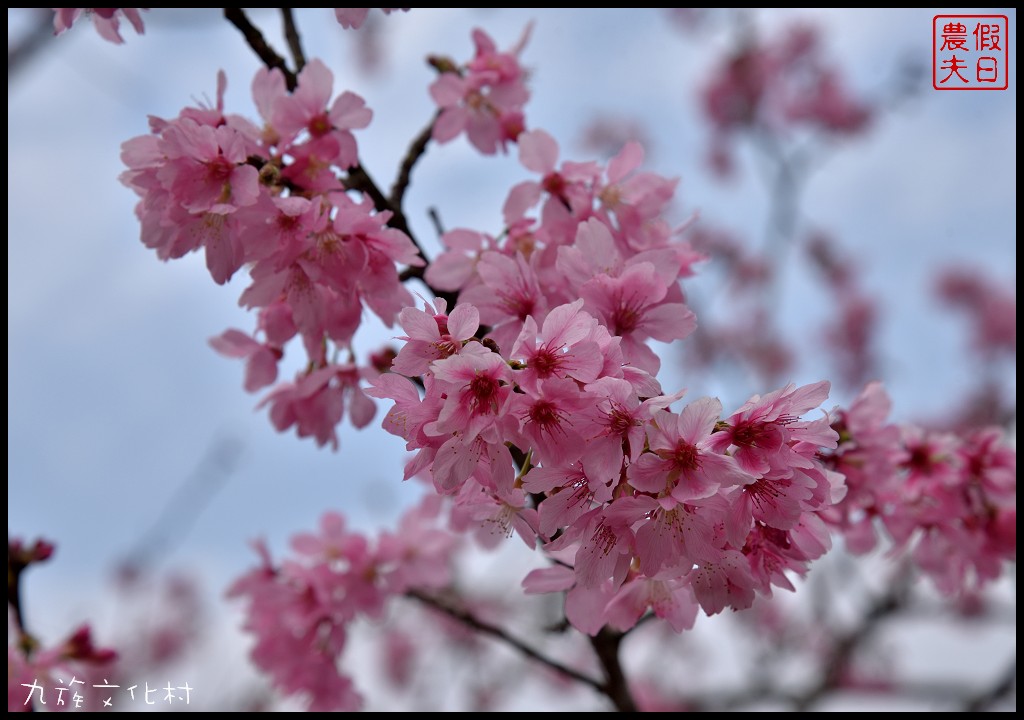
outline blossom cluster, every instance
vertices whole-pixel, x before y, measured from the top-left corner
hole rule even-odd
[[[260,69],[252,84],[253,95],[262,123],[223,113],[224,74],[220,74],[216,107],[188,108],[172,120],[150,117],[151,133],[125,142],[122,157],[129,168],[120,179],[142,197],[137,207],[143,242],[166,261],[202,249],[212,278],[223,284],[245,265],[252,280],[239,299],[243,306],[258,311],[258,338],[232,328],[211,342],[220,353],[247,359],[246,390],[255,391],[275,383],[286,343],[299,336],[308,357],[307,369],[292,383],[280,383],[264,401],[278,430],[295,426],[299,435],[338,445],[334,428],[347,411],[357,428],[369,423],[375,408],[359,389],[360,369],[337,354],[349,350],[365,306],[389,325],[412,298],[400,282],[397,265],[422,266],[418,250],[405,233],[388,225],[392,213],[378,212],[364,194],[355,199],[347,192],[345,172],[358,165],[358,147],[352,131],[368,126],[373,114],[360,97],[347,91],[332,100],[333,75],[322,62],[313,59],[299,74],[294,92],[287,91],[285,75],[278,69]]]
[[[973,330],[973,349],[987,360],[1001,356],[1014,357],[1016,349],[1016,306],[1015,289],[998,282],[975,269],[960,267],[950,267],[941,272],[936,284],[936,292],[942,301],[966,314],[970,319]]]
[[[732,162],[728,148],[730,134],[751,130],[756,133],[766,130],[768,135],[783,135],[799,130],[809,130],[831,136],[852,135],[865,130],[872,116],[872,107],[852,96],[838,70],[825,59],[819,32],[811,26],[798,25],[781,34],[772,42],[764,42],[753,36],[745,37],[736,50],[714,70],[702,93],[705,113],[715,129],[711,157],[712,167],[725,174],[731,170]]]
[[[529,37],[529,26],[516,45],[510,51],[500,52],[487,34],[478,29],[473,32],[475,51],[473,59],[461,66],[449,58],[433,57],[430,61],[441,73],[429,89],[430,95],[440,110],[431,135],[436,142],[444,143],[452,140],[464,132],[473,146],[481,153],[493,154],[500,148],[504,153],[509,143],[515,143],[526,127],[523,108],[529,98],[529,91],[525,84],[527,74],[518,59]]]
[[[450,581],[450,557],[455,537],[434,525],[441,504],[436,496],[430,497],[403,517],[396,532],[382,534],[374,544],[364,535],[349,530],[339,513],[326,513],[321,520],[319,533],[298,534],[291,541],[295,556],[275,567],[264,543],[255,544],[262,564],[234,582],[228,595],[247,599],[245,628],[257,638],[251,654],[253,662],[270,676],[282,693],[306,697],[310,710],[357,710],[363,703],[351,680],[339,667],[339,658],[346,645],[349,625],[359,617],[380,618],[388,598],[414,590],[430,590],[445,587]]]
[[[950,595],[1000,578],[1004,561],[1016,560],[1016,457],[999,428],[989,427],[962,434],[928,430],[913,425],[899,426],[886,422],[892,405],[880,383],[871,382],[848,409],[834,412],[833,427],[839,434],[839,447],[822,455],[827,465],[845,476],[849,494],[842,503],[824,513],[828,523],[841,531],[850,550],[861,554],[875,548],[880,530],[885,529],[895,550],[908,549],[916,566],[932,579],[938,590]]]
[[[357,428],[370,423],[376,410],[358,384],[372,372],[356,365],[351,341],[368,308],[390,328],[400,311],[412,304],[412,297],[400,281],[399,268],[420,269],[426,263],[414,242],[397,226],[386,198],[376,204],[364,191],[368,181],[360,166],[354,131],[367,127],[373,115],[360,96],[346,91],[333,99],[333,74],[320,60],[311,60],[297,76],[294,91],[279,68],[259,70],[251,86],[261,123],[224,112],[225,75],[219,74],[216,106],[186,108],[175,119],[150,118],[151,133],[125,142],[121,156],[128,168],[120,179],[141,197],[136,209],[142,228],[142,241],[164,261],[202,250],[212,279],[224,284],[245,266],[252,280],[239,299],[243,306],[257,311],[257,331],[252,334],[231,328],[210,342],[223,355],[246,360],[245,388],[252,393],[277,383],[279,365],[292,338],[300,337],[307,357],[304,370],[291,382],[278,383],[260,404],[269,406],[271,420],[280,431],[295,426],[298,435],[338,447],[336,428],[346,414]],[[432,130],[436,140],[449,140],[465,129],[471,142],[486,153],[518,137],[523,126],[521,107],[528,97],[515,53],[498,52],[489,37],[479,30],[474,33],[477,55],[462,70],[450,63],[430,90],[442,108]]]
[[[684,393],[665,394],[656,378],[661,362],[647,342],[684,339],[697,326],[679,282],[700,258],[662,218],[677,182],[639,170],[644,151],[631,142],[603,168],[595,163],[559,163],[557,143],[541,130],[519,136],[520,161],[539,178],[513,187],[503,209],[506,231],[499,239],[463,228],[445,234],[446,251],[426,270],[431,286],[460,294],[450,313],[444,300],[400,313],[405,342],[388,373],[374,380],[369,394],[396,402],[383,423],[415,452],[405,476],[426,475],[439,493],[454,497],[456,526],[485,528],[497,535],[517,533],[532,547],[538,541],[559,564],[529,576],[525,587],[532,592],[569,590],[566,615],[576,627],[593,635],[608,622],[625,630],[650,608],[679,630],[692,625],[699,604],[709,613],[750,606],[756,592],[770,593],[772,584],[790,587],[785,571],[799,572],[828,548],[828,536],[817,513],[843,496],[842,478],[815,458],[821,448],[835,448],[837,436],[824,412],[816,419],[800,420],[828,397],[828,382],[798,388],[792,385],[751,401],[726,418],[717,398],[698,398],[677,413],[669,409]],[[407,377],[422,382],[422,395]]]
[[[84,15],[91,18],[96,31],[106,40],[121,45],[124,41],[119,31],[121,18],[127,20],[138,34],[144,34],[144,25],[140,12],[148,8],[54,8],[54,33],[58,35],[70,29],[75,21]]]
[[[365,23],[371,8],[334,8],[335,14],[337,20],[342,27],[346,29],[359,29]],[[380,8],[385,14],[389,14],[397,10],[408,11],[410,8]]]

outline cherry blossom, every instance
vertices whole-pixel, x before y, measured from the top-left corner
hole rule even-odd
[[[464,131],[474,147],[484,154],[494,154],[499,148],[504,151],[509,142],[515,142],[525,128],[522,109],[529,98],[529,92],[524,83],[526,73],[519,64],[518,57],[529,38],[529,27],[517,43],[509,52],[499,52],[491,38],[481,30],[474,30],[473,37],[475,56],[464,66],[460,67],[450,60],[435,61],[442,73],[430,88],[430,95],[441,111],[433,130],[433,138],[440,143],[449,142]]]
[[[148,8],[54,8],[54,34],[59,35],[70,29],[74,22],[84,15],[91,18],[97,31],[104,39],[116,44],[122,44],[124,40],[119,31],[121,18],[127,20],[138,34],[144,34],[144,26],[140,12]]]

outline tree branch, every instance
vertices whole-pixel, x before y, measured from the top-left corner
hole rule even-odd
[[[22,603],[21,581],[22,573],[28,565],[16,555],[9,540],[8,559],[8,589],[7,594],[8,604],[13,616],[13,620],[20,640],[30,636],[25,625]]]
[[[32,59],[54,35],[53,22],[53,12],[46,8],[36,9],[37,15],[30,29],[19,37],[14,43],[9,42],[8,57],[8,75],[9,83],[14,75]]]
[[[401,230],[411,237],[406,218],[399,208],[394,207],[373,179],[360,163],[349,169],[347,177],[344,182],[345,188],[358,190],[366,194],[374,204],[375,208],[380,212],[389,212],[393,214],[388,222],[389,226]],[[414,238],[414,243],[419,247]]]
[[[893,582],[892,586],[868,608],[859,625],[836,639],[827,657],[825,666],[818,683],[793,698],[796,711],[808,711],[814,704],[831,690],[840,685],[844,674],[856,650],[866,642],[877,628],[883,619],[893,614],[904,606],[912,575],[904,570]]]
[[[441,220],[440,215],[436,207],[430,207],[428,210],[428,215],[439,238],[441,238],[445,233],[444,226]]]
[[[35,638],[28,631],[25,620],[22,596],[22,582],[23,574],[30,565],[48,560],[53,555],[53,545],[39,538],[29,546],[19,539],[8,539],[8,587],[7,594],[9,609],[9,616],[13,622],[18,636],[17,644],[27,659],[31,656],[37,645]]]
[[[306,61],[299,34],[295,22],[292,8],[281,8],[285,37],[295,65],[295,73],[301,72],[305,65]]]
[[[559,673],[603,693],[607,692],[604,684],[541,653],[517,638],[510,635],[503,629],[480,620],[465,610],[451,606],[441,600],[416,590],[409,590],[406,595],[441,613],[446,615],[477,631],[500,640],[518,651],[526,657]]]
[[[591,637],[590,641],[601,664],[605,675],[605,682],[600,689],[606,694],[619,712],[638,712],[638,708],[630,692],[619,658],[619,648],[624,637],[622,633],[604,627],[595,637]]]
[[[401,165],[397,176],[390,193],[390,202],[393,207],[402,207],[404,195],[410,183],[412,170],[419,159],[425,152],[432,135],[433,128],[439,114],[438,111],[425,128],[416,137],[411,144]]]
[[[1015,656],[1004,672],[1000,675],[994,684],[980,693],[968,699],[962,708],[963,712],[980,712],[987,711],[1000,700],[1010,694],[1016,686],[1016,661]]]
[[[279,68],[284,75],[288,90],[293,91],[297,86],[297,75],[288,68],[285,61],[267,42],[258,28],[250,22],[243,9],[239,8],[224,8],[224,16],[230,22],[242,33],[246,41],[253,50],[268,68]]]

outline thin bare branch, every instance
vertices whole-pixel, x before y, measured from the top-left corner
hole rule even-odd
[[[501,628],[484,622],[465,610],[454,607],[439,599],[412,589],[406,596],[417,600],[427,606],[452,618],[477,631],[495,638],[505,643],[526,657],[565,676],[588,686],[602,693],[607,694],[605,685],[597,680],[544,655]]]
[[[295,73],[301,72],[305,65],[306,61],[299,33],[295,22],[292,8],[281,8],[285,37],[295,65]]]
[[[297,86],[297,75],[287,67],[286,61],[267,42],[260,30],[250,22],[243,9],[239,8],[224,8],[224,16],[230,22],[242,33],[246,41],[253,50],[268,68],[279,68],[284,75],[287,88],[292,92]]]
[[[445,232],[444,227],[439,212],[436,207],[430,207],[428,210],[428,215],[439,238],[443,236]]]
[[[24,10],[36,12],[36,16],[30,29],[18,37],[15,42],[9,43],[8,58],[8,75],[9,83],[14,75],[20,70],[27,65],[54,35],[53,22],[53,11],[47,8],[26,9]]]
[[[1016,683],[1016,656],[1011,660],[1004,672],[1000,674],[993,685],[967,700],[962,708],[963,712],[979,712],[988,711],[1001,700],[1007,697],[1014,691]]]
[[[793,699],[796,711],[807,711],[824,696],[841,685],[842,678],[857,650],[864,645],[877,629],[882,621],[905,607],[913,575],[905,570],[897,575],[886,593],[876,599],[866,611],[857,626],[835,640],[827,657],[824,668],[817,683]]]
[[[402,207],[404,195],[410,184],[412,170],[419,159],[425,152],[432,135],[434,125],[439,114],[438,112],[416,137],[410,146],[402,162],[397,176],[390,193],[390,202],[392,206],[398,208]]]

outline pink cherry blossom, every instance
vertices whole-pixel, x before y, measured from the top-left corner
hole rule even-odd
[[[525,319],[523,329],[511,348],[510,357],[520,360],[525,366],[517,375],[517,382],[524,387],[533,387],[541,380],[559,377],[570,377],[582,383],[596,380],[602,364],[599,346],[589,338],[597,321],[582,309],[583,301],[578,299],[575,303],[557,306],[545,318],[543,328],[539,330],[532,314]]]
[[[619,152],[609,162],[607,168],[607,183],[597,191],[603,210],[614,214],[623,237],[633,251],[638,252],[649,249],[665,247],[672,230],[662,216],[664,211],[674,195],[679,179],[667,179],[650,172],[635,172],[644,161],[644,149],[638,142],[633,141],[625,144]],[[702,256],[691,251],[686,258],[687,265],[699,260]]]
[[[140,12],[149,8],[54,8],[54,34],[59,35],[69,29],[75,21],[83,15],[91,18],[97,31],[103,39],[121,45],[124,41],[119,31],[121,17],[127,20],[139,35],[144,34],[144,26]]]
[[[641,402],[636,388],[627,379],[604,376],[587,385],[585,389],[592,404],[580,417],[576,424],[587,445],[582,460],[583,466],[591,480],[607,484],[619,480],[625,459],[632,464],[638,459],[645,446],[645,424],[656,409],[666,406],[683,395],[683,390],[668,398],[658,394]]]
[[[419,503],[402,515],[396,531],[384,531],[379,538],[376,552],[377,574],[389,594],[400,594],[412,589],[439,589],[448,585],[452,578],[452,557],[455,551],[457,537],[439,527],[442,508],[441,498],[435,495],[426,495]]]
[[[653,374],[658,370],[661,362],[645,342],[649,337],[665,342],[684,338],[696,328],[695,315],[682,303],[663,302],[668,294],[668,285],[660,278],[654,265],[650,263],[639,263],[628,268],[618,277],[599,275],[588,281],[580,290],[587,309],[606,325],[611,334],[623,337],[623,351],[627,361]]]
[[[321,519],[319,532],[301,533],[291,539],[296,555],[275,567],[265,543],[255,543],[261,564],[234,582],[227,596],[246,600],[246,629],[257,638],[250,655],[256,665],[269,674],[277,687],[285,694],[303,695],[312,711],[358,710],[363,703],[351,679],[340,671],[338,661],[347,646],[348,624],[360,617],[379,618],[388,597],[415,589],[437,589],[449,582],[453,537],[435,526],[440,509],[437,498],[428,498],[403,516],[398,533],[384,533],[376,543],[349,529],[341,515],[329,511]]]
[[[479,312],[474,305],[466,303],[456,306],[450,314],[446,314],[446,301],[437,297],[433,307],[425,303],[423,311],[410,307],[403,309],[399,315],[399,322],[409,335],[398,338],[406,342],[395,359],[392,368],[396,372],[412,378],[427,373],[430,363],[458,354],[469,340],[474,337],[479,326]]]
[[[103,675],[110,676],[119,654],[112,649],[95,645],[90,624],[83,624],[57,645],[35,647],[28,656],[23,647],[28,637],[14,643],[18,631],[12,629],[10,636],[12,641],[8,648],[8,712],[68,710],[74,706],[65,698],[62,705],[58,704],[58,687],[66,687],[65,682],[77,677],[86,686],[106,681],[101,679]],[[99,693],[84,693],[81,710],[98,711],[102,709]],[[32,689],[33,684],[41,688],[38,692]]]
[[[605,503],[611,499],[611,489],[604,484],[591,482],[578,463],[569,467],[533,467],[523,478],[523,488],[530,493],[545,493],[545,497],[539,504],[539,529],[542,535],[548,538],[552,537],[559,528],[570,526],[593,508],[595,503]]]
[[[552,550],[558,550],[567,546],[571,543],[578,542],[579,546],[575,554],[575,571],[578,585],[587,588],[597,588],[610,578],[616,588],[624,580],[633,556],[635,537],[629,525],[629,519],[621,514],[608,515],[603,508],[596,508],[579,519],[573,526],[572,530],[547,546]]]
[[[433,373],[438,385],[448,396],[432,431],[438,434],[457,432],[471,439],[482,432],[492,428],[508,411],[511,398],[511,371],[505,361],[496,353],[462,354],[435,361],[432,366]]]
[[[692,572],[691,579],[694,594],[702,609],[709,615],[717,614],[727,607],[739,610],[749,608],[754,600],[754,581],[747,562],[741,552],[730,550],[723,553],[721,559],[711,562],[700,563]]]
[[[563,466],[576,462],[584,450],[583,440],[576,428],[576,419],[582,410],[589,405],[590,399],[580,393],[576,382],[569,378],[551,378],[539,381],[535,389],[531,388],[512,396],[511,414],[520,420],[519,432],[523,440],[519,445],[524,451],[532,449],[535,454],[534,463],[546,465]]]
[[[653,577],[663,571],[681,577],[697,562],[714,560],[720,557],[725,539],[713,531],[714,526],[723,521],[726,504],[720,498],[714,497],[683,504],[670,497],[655,498],[645,495],[616,499],[607,507],[606,514],[620,522],[628,523],[635,532],[637,561],[641,573],[648,577]]]
[[[530,96],[524,84],[525,73],[519,65],[518,58],[529,36],[528,27],[518,44],[509,52],[498,52],[491,38],[479,29],[473,31],[476,56],[465,66],[463,74],[447,68],[430,87],[430,95],[441,111],[433,128],[433,139],[441,143],[449,142],[464,131],[475,148],[485,154],[493,154],[500,148],[504,151],[509,142],[514,142],[524,129],[522,108]]]
[[[763,397],[756,395],[729,417],[721,431],[713,434],[710,441],[713,448],[719,451],[732,447],[734,456],[741,469],[758,477],[768,472],[773,467],[785,469],[793,458],[788,442],[799,437],[811,439],[804,434],[811,426],[798,420],[803,414],[820,405],[828,396],[830,383],[822,381],[797,388],[793,383]],[[826,426],[819,429],[813,440],[826,447],[836,447],[836,433]]]
[[[844,475],[848,491],[845,500],[827,513],[829,520],[842,528],[849,548],[854,552],[861,553],[873,549],[878,539],[875,524],[876,518],[883,513],[889,499],[898,495],[902,478],[898,468],[907,458],[898,426],[886,422],[891,409],[891,402],[881,383],[873,382],[867,385],[846,411],[838,411],[833,427],[839,434],[839,444],[834,453],[824,455],[828,465]]]
[[[366,20],[372,8],[334,8],[335,14],[337,20],[342,27],[346,29],[359,29]],[[409,8],[380,8],[385,14],[389,14],[398,10],[408,12]]]
[[[938,296],[949,305],[966,312],[973,326],[973,342],[976,349],[984,355],[992,356],[1002,353],[1016,354],[1016,307],[1015,288],[986,276],[976,269],[958,267],[944,270],[936,282]]]
[[[256,548],[261,558],[261,565],[237,580],[228,591],[228,597],[240,597],[248,600],[245,628],[258,638],[251,651],[252,662],[270,675],[276,685],[287,694],[306,694],[311,709],[358,709],[362,704],[350,678],[340,673],[337,667],[337,657],[345,647],[347,635],[342,617],[335,619],[310,584],[311,576],[305,566],[293,563],[278,569],[273,567],[268,550],[263,543],[257,543]]]
[[[228,357],[241,358],[246,359],[246,373],[244,387],[249,392],[254,392],[274,382],[277,377],[278,369],[277,364],[282,354],[280,348],[264,343],[260,343],[239,330],[229,329],[220,335],[210,339],[211,346],[218,352]]]
[[[609,625],[620,631],[626,631],[634,627],[639,619],[650,609],[656,617],[667,621],[674,631],[680,633],[693,628],[699,607],[694,598],[693,591],[687,578],[670,578],[665,580],[638,576],[621,585],[605,609],[605,617]]]
[[[528,169],[543,176],[539,182],[528,181],[512,187],[503,210],[506,225],[511,226],[523,218],[527,210],[537,204],[545,193],[548,197],[543,213],[547,224],[553,221],[548,205],[569,213],[571,219],[589,213],[592,203],[591,187],[600,172],[595,163],[564,163],[560,171],[557,165],[559,154],[557,142],[551,135],[541,129],[522,133],[518,140],[520,162]],[[574,221],[568,218],[570,225]]]
[[[535,322],[542,322],[546,316],[548,305],[546,296],[541,287],[534,266],[521,254],[516,254],[514,258],[492,251],[484,252],[476,267],[481,282],[465,289],[460,296],[461,301],[475,304],[479,309],[481,322],[490,325],[492,329],[489,335],[497,344],[503,353],[508,353],[524,328],[526,319],[532,316]]]
[[[477,263],[484,251],[497,248],[494,239],[484,234],[474,231],[460,228],[445,233],[441,239],[445,249],[429,266],[425,273],[425,279],[434,287],[441,290],[458,291],[467,285],[474,276]]]
[[[710,438],[722,411],[721,403],[715,398],[702,398],[691,402],[678,416],[665,409],[657,411],[647,429],[650,452],[640,455],[629,471],[630,483],[639,490],[657,493],[669,493],[678,501],[685,502],[714,495],[720,488],[751,483],[756,479],[739,468],[731,457],[720,454],[712,449]]]
[[[452,513],[451,525],[453,530],[472,531],[480,544],[488,548],[493,548],[500,542],[517,534],[530,549],[534,549],[537,539],[538,512],[528,505],[525,492],[519,488],[512,488],[509,492],[492,491],[473,484],[466,484],[459,495]]]
[[[358,385],[359,375],[355,365],[330,365],[300,376],[295,383],[281,383],[260,403],[260,407],[270,405],[270,419],[280,432],[295,426],[299,437],[314,437],[320,446],[330,443],[334,449],[339,448],[335,428],[347,410],[355,427],[362,427],[369,423],[375,413],[375,406]]]
[[[321,60],[315,59],[309,62],[299,74],[297,87],[292,94],[278,97],[273,105],[271,120],[274,128],[286,139],[294,139],[302,132],[306,132],[312,141],[329,136],[336,144],[330,152],[317,154],[321,161],[347,168],[359,162],[355,139],[350,130],[366,128],[372,118],[372,111],[365,107],[365,102],[357,94],[347,91],[336,98],[328,107],[333,91],[333,74]]]

